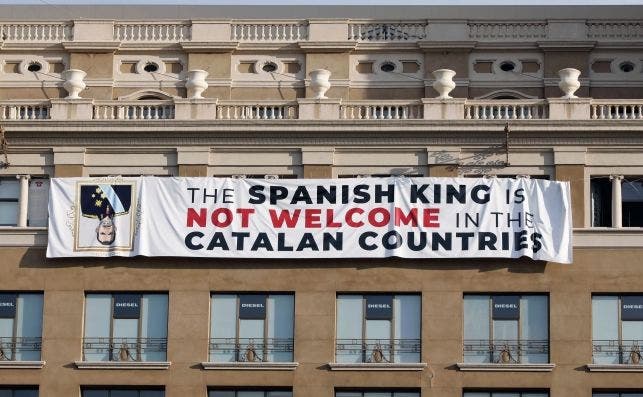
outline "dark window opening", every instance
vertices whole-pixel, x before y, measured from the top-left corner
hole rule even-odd
[[[393,72],[396,68],[395,64],[394,64],[390,62],[385,62],[387,63],[383,63],[380,67],[381,71],[386,72]]]
[[[591,206],[592,226],[597,227],[612,227],[612,221],[611,209],[612,201],[612,189],[611,180],[606,177],[604,178],[597,178],[591,179],[590,185],[591,197]]]
[[[643,179],[635,178],[625,178],[622,182],[622,227],[643,227]]]
[[[275,63],[269,62],[262,66],[262,70],[269,73],[274,72],[277,70],[277,66]]]
[[[505,61],[500,64],[500,68],[502,71],[509,72],[514,70],[516,65],[512,62],[508,61]]]
[[[32,62],[27,66],[27,70],[31,72],[37,72],[41,70],[42,69],[42,65],[40,63],[36,62]]]
[[[155,63],[151,62],[147,62],[149,63],[146,63],[143,69],[146,72],[156,72],[159,70],[159,66]]]
[[[619,65],[619,68],[622,72],[629,73],[633,71],[635,67],[633,63],[629,62],[624,62]]]

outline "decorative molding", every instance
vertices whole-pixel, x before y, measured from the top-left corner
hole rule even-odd
[[[128,370],[133,369],[164,370],[170,369],[171,362],[149,362],[127,361],[75,361],[75,364],[78,369],[113,369],[117,370],[126,369]]]
[[[328,366],[331,371],[422,371],[429,365],[426,363],[328,363]]]
[[[470,371],[493,372],[552,372],[556,365],[552,363],[544,364],[507,364],[485,363],[458,363],[456,364],[460,371]]]
[[[587,364],[586,366],[589,372],[643,372],[643,364],[636,365],[632,364]]]
[[[0,361],[0,369],[42,369],[46,363],[45,361]]]
[[[223,363],[215,362],[202,362],[201,364],[204,370],[267,370],[290,371],[294,371],[299,366],[299,362],[227,362]]]

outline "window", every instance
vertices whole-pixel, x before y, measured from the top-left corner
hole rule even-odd
[[[220,389],[213,389],[208,391],[208,397],[292,397],[292,390],[277,390],[279,389],[271,390],[242,390]]]
[[[165,392],[161,389],[135,389],[115,388],[111,389],[95,388],[82,389],[82,397],[165,397]]]
[[[12,178],[0,178],[0,226],[17,226],[18,221],[20,188],[19,184],[19,180],[14,177]]]
[[[83,350],[84,361],[144,361],[159,362],[166,361],[168,296],[163,294],[117,293],[113,294],[103,293],[92,293],[86,295],[85,314],[85,326]]]
[[[286,294],[212,294],[211,299],[210,362],[293,362],[294,303],[294,296]]]
[[[373,389],[375,390],[359,391],[335,391],[335,397],[420,397],[420,391],[390,390],[383,390]]]
[[[592,393],[592,397],[643,397],[643,391],[640,391],[636,392],[594,392]]]
[[[0,397],[38,397],[38,387],[24,387],[11,387],[10,388],[4,387],[0,387]]]
[[[337,363],[416,363],[420,361],[421,303],[421,297],[417,295],[337,295],[337,322],[336,359]]]
[[[549,393],[545,391],[504,391],[466,391],[463,393],[463,397],[548,397]]]
[[[0,360],[19,361],[40,361],[41,357],[42,319],[43,299],[42,293],[0,293]]]
[[[643,344],[643,295],[630,295],[616,296],[598,295],[592,297],[592,324],[593,346],[593,363],[598,364],[642,364],[641,348]]]
[[[618,183],[619,179],[612,179],[608,177],[592,178],[590,183],[592,226],[597,227],[643,227],[643,178],[639,177],[627,177],[620,179],[621,191],[620,197],[621,217],[622,224],[618,224],[612,211],[612,204],[614,183]]]
[[[50,184],[50,180],[45,177],[31,177],[29,181],[28,198],[28,226],[35,227],[46,227],[48,223],[48,205]]]
[[[548,306],[548,297],[544,295],[498,295],[464,295],[464,363],[498,363],[502,364],[531,363],[549,363]]]

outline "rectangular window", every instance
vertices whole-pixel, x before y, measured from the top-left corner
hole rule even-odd
[[[233,389],[212,389],[208,391],[208,397],[292,397],[293,394],[291,390],[285,389],[255,390],[257,389],[241,389],[237,390]]]
[[[643,364],[642,356],[643,338],[643,295],[627,295],[619,296],[597,295],[592,297],[592,327],[593,349],[593,363],[598,364]]]
[[[10,293],[2,292],[0,296],[0,360],[21,361],[41,361],[42,322],[43,298],[42,293]]]
[[[38,387],[33,387],[31,386],[27,387],[23,386],[17,387],[6,387],[2,386],[4,387],[0,387],[0,397],[38,397],[39,394]]]
[[[643,178],[639,176],[632,176],[621,179],[621,203],[622,227],[643,227]],[[608,177],[592,177],[590,182],[591,204],[592,226],[597,227],[609,227],[613,226],[612,201],[612,185],[613,181]]]
[[[498,363],[502,364],[521,363],[549,363],[549,350],[548,299],[547,295],[526,295],[497,294],[493,295],[464,295],[464,362],[469,363]]]
[[[633,392],[629,391],[631,392],[594,392],[592,393],[592,397],[643,397],[643,391]]]
[[[293,362],[294,310],[294,296],[290,294],[211,294],[211,318],[209,362]]]
[[[376,295],[337,295],[336,342],[336,362],[341,363],[416,363],[420,361],[421,353],[421,295],[387,295],[380,294]]]
[[[357,390],[335,391],[335,397],[420,397],[420,392],[413,390],[390,390],[372,389],[370,390],[365,390],[363,391]]]
[[[17,226],[18,221],[20,188],[19,180],[14,177],[12,178],[0,178],[0,226]]]
[[[48,204],[50,184],[50,179],[43,177],[32,177],[29,182],[28,197],[28,226],[35,227],[46,227],[48,222]]]
[[[544,391],[519,391],[503,390],[501,391],[466,391],[463,393],[463,397],[548,397],[550,392]]]
[[[168,298],[168,294],[114,293],[88,293],[86,297],[85,310],[85,326],[83,350],[84,361],[136,361],[159,362],[166,361]]]
[[[104,388],[82,388],[82,397],[165,397],[165,392],[161,389],[142,389],[138,388],[134,389],[124,388],[112,388],[108,389]]]

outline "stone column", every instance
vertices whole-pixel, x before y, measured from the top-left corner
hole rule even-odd
[[[612,182],[612,227],[618,228],[622,228],[622,200],[621,183],[623,179],[623,175],[611,175],[610,178]]]
[[[17,175],[16,177],[20,182],[19,211],[17,225],[19,227],[27,227],[28,215],[28,190],[30,175]]]

